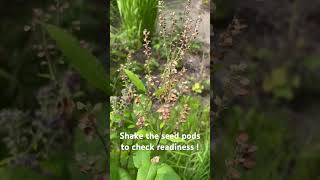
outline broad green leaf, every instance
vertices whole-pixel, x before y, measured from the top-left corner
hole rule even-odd
[[[151,163],[151,164],[148,171],[146,178],[146,180],[154,180],[155,176],[156,176],[159,165],[157,164]]]
[[[157,164],[149,163],[147,164],[143,164],[138,170],[137,176],[137,180],[154,180],[155,177],[157,173],[158,166]]]
[[[119,176],[119,180],[131,180],[131,178],[127,171],[121,168],[118,169]]]
[[[52,25],[44,25],[49,34],[56,42],[58,46],[63,53],[66,57],[66,58],[75,69],[78,70],[82,77],[86,79],[91,85],[107,94],[109,93],[109,86],[107,74],[104,69],[103,66],[87,49],[81,48],[80,44],[72,35],[57,27]]]
[[[181,179],[173,169],[168,165],[164,163],[162,164],[161,164],[157,171],[157,176],[156,174],[155,180],[181,180]]]
[[[130,80],[136,87],[139,91],[146,92],[145,86],[144,86],[143,82],[139,79],[138,75],[135,74],[131,71],[126,69],[124,70],[126,74]]]
[[[134,166],[137,168],[139,168],[143,166],[141,165],[146,165],[150,164],[150,159],[151,151],[136,151],[133,157]]]

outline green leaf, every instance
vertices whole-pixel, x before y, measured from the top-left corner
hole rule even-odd
[[[131,180],[131,178],[127,171],[121,168],[118,169],[119,176],[119,180]]]
[[[116,154],[113,150],[110,155],[110,179],[113,180],[117,180],[121,179],[119,177],[122,172],[119,172],[122,170],[119,170],[119,158],[118,154]]]
[[[138,167],[137,180],[152,180],[155,178],[157,171],[157,169],[158,165],[156,164],[151,163],[150,160],[151,151],[137,151],[133,157],[133,159],[134,165],[137,169]]]
[[[126,128],[131,129],[136,127],[136,126],[132,124],[133,125],[130,125]]]
[[[157,164],[151,163],[151,164],[148,171],[147,175],[146,180],[154,180],[155,176],[156,176],[159,165]]]
[[[154,180],[155,177],[157,173],[158,165],[156,164],[151,163],[147,164],[143,164],[138,170],[137,176],[137,180]]]
[[[181,179],[172,168],[168,165],[164,163],[162,164],[161,164],[157,171],[157,176],[156,174],[155,180],[181,180]]]
[[[110,118],[111,122],[120,122],[122,118],[123,117],[119,114],[112,112],[110,114]]]
[[[160,88],[156,90],[155,94],[157,98],[161,98],[159,97],[165,92],[165,88],[164,87],[160,87]]]
[[[145,86],[144,86],[143,82],[139,79],[138,75],[135,74],[131,71],[126,69],[124,70],[126,74],[130,80],[136,87],[139,91],[146,92]]]
[[[183,139],[179,137],[175,138],[168,139],[168,140],[175,143],[183,143],[187,142]]]
[[[49,34],[56,42],[58,46],[66,57],[66,58],[75,69],[78,70],[82,77],[86,79],[91,85],[109,95],[109,87],[108,89],[109,84],[107,74],[104,69],[103,66],[87,49],[81,48],[80,44],[73,36],[61,29],[55,26],[51,25],[44,25]]]
[[[137,135],[143,135],[143,137],[146,137],[146,134],[149,133],[147,130],[143,129],[139,129],[137,132]]]
[[[137,168],[143,167],[141,166],[144,165],[150,164],[150,159],[151,151],[136,151],[133,157],[134,166]]]
[[[161,129],[164,127],[165,123],[166,122],[161,122],[160,126],[160,130]]]

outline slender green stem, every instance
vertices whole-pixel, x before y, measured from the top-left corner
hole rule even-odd
[[[42,36],[42,40],[44,45],[44,51],[45,57],[47,61],[48,68],[50,75],[51,80],[55,82],[56,80],[54,66],[48,51],[47,46],[48,46],[47,39],[45,33],[43,29],[41,29]]]
[[[106,154],[106,156],[107,160],[109,155],[108,152],[107,145],[104,138],[103,137],[99,131],[97,126],[96,125],[94,126],[96,135],[100,138],[99,139],[101,142],[104,148],[104,150]]]
[[[161,130],[160,134],[159,139],[156,146],[158,146],[160,142],[162,134],[163,134],[164,128],[163,126],[161,129]]]

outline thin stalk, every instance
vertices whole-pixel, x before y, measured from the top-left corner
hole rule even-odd
[[[48,43],[47,42],[46,36],[44,31],[42,27],[41,29],[42,39],[44,46],[44,51],[45,57],[47,61],[48,68],[50,75],[51,80],[55,82],[56,80],[54,66],[53,64],[47,48]]]
[[[99,131],[96,125],[93,127],[95,128],[95,132],[102,144],[104,148],[104,150],[106,154],[106,158],[108,159],[109,153],[108,155],[107,144],[105,142],[103,137]]]
[[[161,129],[161,130],[160,134],[159,139],[156,146],[158,146],[160,142],[162,134],[163,134],[164,128],[163,126]]]
[[[119,163],[121,167],[121,160],[122,150],[120,146],[119,159]],[[120,145],[121,147],[122,142],[121,138],[120,141]]]

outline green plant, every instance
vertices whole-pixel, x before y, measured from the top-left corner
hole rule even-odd
[[[8,34],[18,38],[9,38],[13,43],[5,44],[6,48],[13,50],[6,51],[6,56],[10,61],[1,62],[0,77],[2,87],[8,86],[6,92],[2,91],[0,118],[0,147],[0,179],[77,179],[99,179],[99,176],[105,176],[107,161],[105,138],[107,125],[105,120],[107,107],[102,107],[99,98],[104,100],[109,92],[107,75],[103,66],[95,56],[99,57],[100,51],[99,46],[95,46],[96,41],[89,36],[95,30],[99,31],[96,25],[101,23],[97,19],[91,17],[90,11],[94,11],[94,17],[99,16],[104,8],[95,7],[98,2],[85,2],[81,0],[69,1],[52,0],[44,2],[25,3],[16,17],[7,19],[16,22]],[[83,40],[78,41],[73,36],[85,38],[90,44]],[[83,86],[84,79],[88,81],[89,86]],[[75,108],[84,101],[91,101],[83,103],[82,108]],[[9,104],[3,98],[7,96]],[[0,46],[1,55],[4,47]],[[44,24],[54,24],[55,26]],[[3,26],[7,26],[4,22]]]
[[[58,27],[50,25],[43,25],[47,23],[59,25],[63,24],[69,32],[78,32],[80,28],[80,22],[69,16],[65,16],[65,14],[70,15],[74,7],[70,8],[70,2],[52,1],[47,10],[37,9],[33,9],[32,22],[20,29],[29,37],[27,50],[30,55],[35,53],[37,62],[37,69],[33,71],[34,76],[39,79],[41,83],[33,83],[30,87],[35,93],[31,102],[28,102],[28,108],[15,105],[17,109],[11,108],[0,110],[0,123],[3,128],[0,129],[1,137],[1,146],[4,146],[6,154],[1,151],[0,173],[1,179],[71,179],[80,174],[80,168],[76,166],[75,154],[80,150],[77,145],[85,139],[77,138],[78,133],[73,137],[73,132],[76,131],[77,117],[81,116],[81,112],[75,110],[75,101],[84,97],[80,95],[87,89],[79,90],[80,80],[77,73],[73,72],[63,61],[65,59],[69,60],[75,69],[96,88],[101,90],[104,94],[108,94],[108,84],[107,75],[102,66],[89,50],[80,46],[86,45],[83,40],[79,42],[68,33]],[[97,141],[93,143],[97,146],[95,154],[102,153],[106,150],[106,146],[101,144],[105,142],[96,137]],[[97,118],[101,111],[96,108],[97,112],[90,111],[91,117],[102,120],[107,116]],[[107,156],[105,155],[99,158],[104,172],[106,163]],[[106,126],[99,121],[100,127],[92,131],[99,133],[104,131]],[[54,42],[48,35],[46,31],[49,31],[64,54],[61,54]],[[14,78],[11,83],[16,83],[20,86],[18,79]],[[25,62],[20,64],[30,72]],[[5,73],[0,73],[7,78],[11,78]],[[92,175],[102,173],[92,171]],[[72,164],[77,168],[71,169]],[[24,88],[19,87],[23,92]],[[34,87],[34,85],[42,87]],[[102,167],[94,167],[98,169]]]
[[[79,130],[76,130],[74,148],[77,152],[77,160],[80,164],[80,168],[85,168],[85,173],[98,174],[104,172],[104,168],[107,164],[108,153],[106,141],[102,132],[105,131],[106,125],[104,118],[106,115],[106,106],[101,104],[96,104],[94,107],[90,104],[86,105],[81,103],[77,103],[78,109],[84,111],[84,114],[82,118],[79,122]],[[96,88],[108,95],[109,91],[109,87],[107,75],[103,67],[97,59],[87,50],[80,47],[80,43],[68,33],[57,27],[52,25],[45,25],[44,28],[46,28],[49,34],[55,41],[72,66],[76,68],[85,79]],[[89,139],[90,147],[88,144],[84,139]],[[90,155],[86,154],[81,154],[82,150],[86,153],[91,153]],[[100,155],[102,150],[104,155]],[[94,141],[91,140],[95,137]],[[79,131],[81,129],[83,133]],[[93,165],[89,163],[95,163]]]
[[[142,45],[141,44],[143,36],[143,31],[144,29],[148,29],[151,33],[153,33],[155,29],[155,25],[157,14],[158,9],[157,11],[158,0],[137,0],[133,1],[121,0],[117,0],[117,4],[119,9],[119,11],[121,18],[122,24],[122,28],[126,36],[128,45],[134,45],[134,47],[138,47]]]
[[[201,20],[199,16],[195,21],[188,16],[190,9],[191,1],[188,1],[186,5],[184,15],[181,19],[183,26],[181,31],[177,31],[177,19],[174,13],[171,13],[170,18],[165,16],[163,1],[159,2],[159,10],[160,46],[156,51],[162,50],[165,52],[164,61],[156,71],[152,68],[154,59],[161,60],[153,57],[153,51],[151,47],[151,34],[146,28],[143,32],[143,52],[146,58],[144,65],[144,73],[141,77],[133,67],[134,61],[131,53],[128,54],[127,61],[119,66],[118,76],[122,83],[121,96],[114,96],[110,99],[112,110],[110,114],[110,122],[111,154],[114,158],[111,162],[112,170],[111,179],[116,180],[123,176],[127,177],[129,176],[134,177],[139,180],[189,179],[192,177],[201,179],[205,179],[209,177],[209,171],[210,167],[205,159],[209,159],[209,131],[207,130],[209,126],[209,109],[204,107],[199,98],[190,96],[191,89],[189,86],[190,83],[187,75],[188,71],[184,66],[184,60],[190,49],[191,43],[197,36],[199,24]],[[144,137],[148,134],[158,135],[161,138],[155,139],[144,139],[140,140],[124,139],[119,138],[123,132],[130,133],[135,133]],[[123,150],[121,145],[127,145],[132,146],[137,144],[142,145],[152,145],[157,149],[151,151],[135,151],[131,149]],[[195,139],[184,139],[178,136],[170,138],[163,138],[163,136],[170,134],[180,135],[178,134],[193,134],[203,138]],[[190,151],[169,151],[171,146],[175,148],[185,146],[190,148]],[[166,26],[167,18],[172,22],[171,26]],[[208,143],[203,147],[199,148],[203,143]],[[190,170],[198,171],[193,173],[187,171]],[[165,147],[166,149],[158,149],[158,147]],[[187,157],[193,159],[189,162]],[[177,162],[172,161],[175,158]]]

